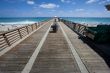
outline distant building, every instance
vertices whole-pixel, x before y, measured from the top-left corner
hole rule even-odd
[[[108,4],[106,5],[105,6],[108,11],[110,11],[110,4]]]

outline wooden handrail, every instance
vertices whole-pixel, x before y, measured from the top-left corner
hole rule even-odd
[[[21,39],[26,35],[27,35],[36,29],[37,29],[38,25],[37,27],[37,23],[35,23],[35,24],[23,26],[15,29],[13,29],[9,31],[3,32],[5,33],[0,33],[0,40],[1,38],[0,43],[0,48],[3,48],[3,50],[5,46],[5,48],[12,45],[12,44],[20,39]],[[31,32],[30,30],[31,27]],[[11,35],[12,35],[12,36],[11,37]],[[18,35],[18,36],[17,37],[17,35]],[[15,40],[14,41],[14,39],[15,39]],[[7,46],[7,45],[8,45],[9,46]]]
[[[3,36],[7,44],[10,46],[10,42],[9,41],[5,34],[3,34]]]
[[[82,34],[80,35],[84,36],[85,29],[88,27],[85,25],[84,25],[70,21],[62,19],[59,20],[61,21],[65,24],[70,28],[79,34]]]

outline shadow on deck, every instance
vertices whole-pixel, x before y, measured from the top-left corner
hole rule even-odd
[[[102,45],[100,44],[94,43],[94,41],[86,37],[80,36],[79,34],[79,39],[80,39],[89,46],[96,52],[98,53],[96,54],[99,54],[105,61],[110,68],[110,52],[109,54],[110,48],[107,49],[102,48],[97,45]],[[109,49],[109,51],[107,50]],[[110,46],[110,43],[109,44]],[[104,50],[103,51],[103,49],[104,49]]]

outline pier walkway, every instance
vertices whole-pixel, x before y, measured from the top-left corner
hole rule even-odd
[[[50,28],[51,26],[54,22],[53,20],[49,20],[51,21],[47,22],[40,27],[31,35],[14,47],[9,50],[10,51],[5,52],[2,50],[1,49],[0,54],[3,53],[0,56],[0,73],[110,73],[110,69],[105,62],[102,57],[101,57],[85,43],[80,39],[79,40],[79,36],[64,24],[62,22],[58,22],[58,30],[56,33],[50,32]]]

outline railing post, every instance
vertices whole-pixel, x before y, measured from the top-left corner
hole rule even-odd
[[[33,23],[31,26],[33,32]]]
[[[37,30],[37,23],[35,23],[36,28]]]
[[[29,34],[28,26],[26,26],[27,33]]]
[[[4,33],[3,36],[6,42],[9,46],[11,45],[8,39]]]
[[[40,23],[38,21],[38,26],[40,26]]]
[[[78,28],[78,33],[80,30],[81,25],[79,23]]]
[[[18,31],[20,38],[22,38],[22,36],[19,28]]]

